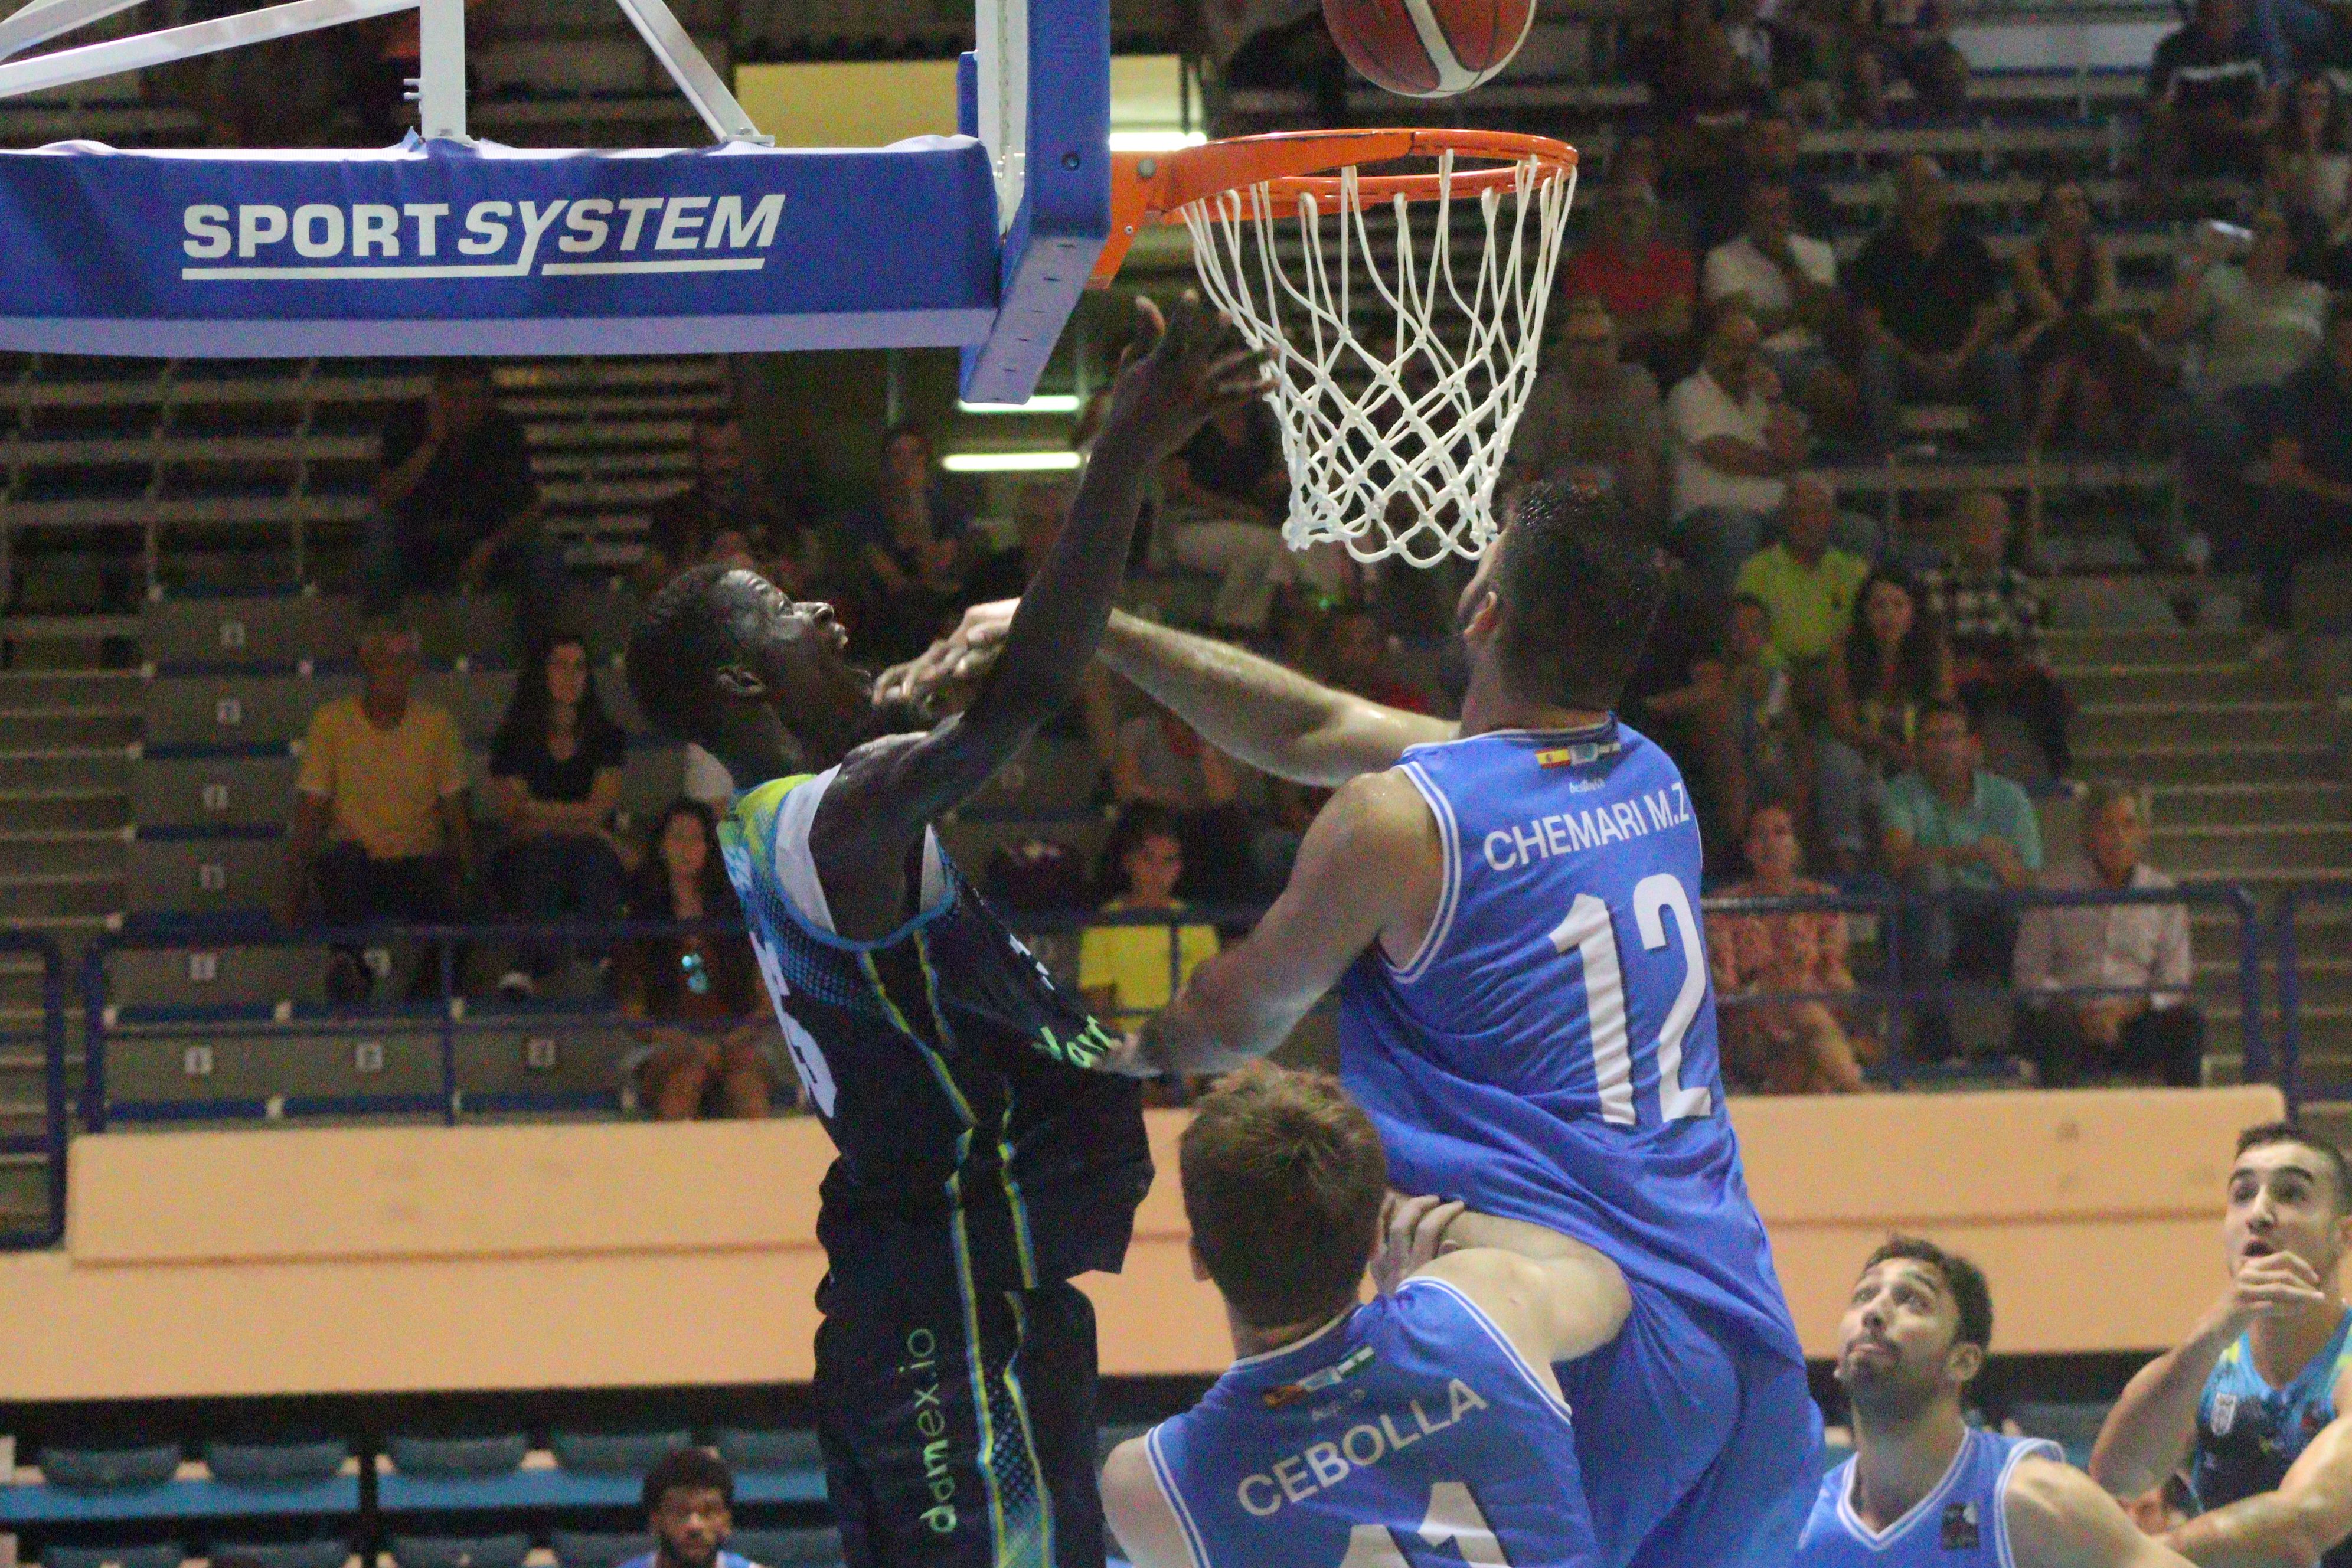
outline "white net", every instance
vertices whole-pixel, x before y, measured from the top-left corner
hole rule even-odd
[[[1321,186],[1325,200],[1261,183],[1196,201],[1182,208],[1203,289],[1255,347],[1272,353],[1278,373],[1268,398],[1278,415],[1292,493],[1284,535],[1293,549],[1335,541],[1362,562],[1394,556],[1422,567],[1453,553],[1477,558],[1496,535],[1493,501],[1514,432],[1535,377],[1547,304],[1575,183],[1575,167],[1530,156],[1481,191],[1456,194],[1453,153],[1439,154],[1434,200],[1364,196],[1356,167]]]

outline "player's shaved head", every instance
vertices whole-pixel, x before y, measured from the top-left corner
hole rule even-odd
[[[1667,585],[1664,567],[1651,534],[1629,516],[1615,486],[1579,482],[1528,486],[1496,548],[1501,554],[1492,582],[1503,610],[1497,646],[1504,684],[1519,700],[1574,709],[1612,709],[1637,663]]]
[[[1182,1192],[1196,1255],[1238,1319],[1255,1329],[1313,1325],[1349,1306],[1374,1249],[1387,1184],[1385,1157],[1374,1125],[1332,1078],[1257,1063],[1230,1074],[1199,1102],[1179,1145]]]

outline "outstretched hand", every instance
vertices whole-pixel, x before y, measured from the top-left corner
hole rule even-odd
[[[975,692],[998,660],[1020,600],[1007,599],[969,607],[956,628],[913,659],[885,671],[875,682],[876,703],[910,702],[953,710]]]
[[[1147,461],[1155,464],[1179,451],[1213,415],[1244,407],[1266,389],[1268,371],[1265,353],[1246,348],[1227,319],[1188,291],[1166,317],[1149,298],[1139,298],[1136,333],[1122,354],[1108,412],[1097,445],[1124,439],[1141,442]]]

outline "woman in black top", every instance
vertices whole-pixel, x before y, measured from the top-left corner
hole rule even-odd
[[[621,916],[623,868],[609,826],[619,795],[627,742],[598,700],[585,644],[576,637],[560,637],[526,667],[493,743],[488,770],[490,811],[505,828],[506,843],[496,871],[501,907],[510,915],[554,920],[612,921]],[[562,949],[545,944],[526,944],[499,983],[502,990],[526,994],[561,964]]]

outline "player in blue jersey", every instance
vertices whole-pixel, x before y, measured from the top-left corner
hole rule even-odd
[[[1444,1568],[1458,1562],[1496,1568],[1586,1568],[1593,1555],[1570,1419],[1549,1363],[1584,1353],[1613,1334],[1628,1303],[1612,1268],[1585,1249],[1533,1227],[1484,1219],[1425,1196],[1391,1204],[1379,1132],[1331,1079],[1256,1064],[1232,1074],[1199,1103],[1181,1142],[1181,1175],[1196,1276],[1213,1280],[1224,1301],[1237,1360],[1195,1407],[1112,1452],[1102,1493],[1116,1535],[1138,1568]],[[1368,1261],[1381,1292],[1369,1305],[1357,1302]],[[1496,1243],[1535,1246],[1541,1258],[1499,1249]]]
[[[1842,1320],[1836,1376],[1851,1405],[1854,1456],[1824,1477],[1797,1552],[1796,1568],[2186,1568],[2181,1559],[2137,1528],[2123,1510],[2047,1440],[2005,1436],[1968,1426],[1962,1412],[1967,1388],[1983,1367],[1992,1331],[1992,1307],[1984,1277],[1972,1264],[1924,1240],[1897,1237],[1872,1254]]]
[[[1338,788],[1305,837],[1288,886],[1248,939],[1197,971],[1184,994],[1143,1030],[1137,1070],[1211,1071],[1267,1052],[1335,985],[1339,989],[1342,1081],[1381,1130],[1396,1184],[1570,1236],[1610,1259],[1632,1290],[1632,1312],[1615,1342],[1557,1370],[1584,1438],[1580,1462],[1604,1567],[1675,1568],[1787,1555],[1790,1495],[1810,1488],[1820,1424],[1763,1227],[1748,1197],[1722,1089],[1699,901],[1702,848],[1685,786],[1671,758],[1610,712],[1639,656],[1665,581],[1657,552],[1607,489],[1533,486],[1465,592],[1458,610],[1470,675],[1459,725],[1378,705],[1221,644],[1115,616],[1102,657],[1230,753],[1281,777]],[[980,609],[913,674],[920,679],[984,668],[1005,609]]]
[[[725,1462],[704,1449],[687,1447],[665,1455],[646,1474],[641,1488],[647,1525],[656,1545],[652,1552],[625,1560],[618,1568],[757,1568],[745,1556],[726,1549],[732,1525],[733,1475]]]
[[[2338,1278],[2352,1235],[2352,1172],[2336,1145],[2290,1121],[2246,1129],[2238,1139],[2222,1231],[2231,1285],[2181,1345],[2140,1371],[2110,1413],[2095,1448],[2092,1473],[2112,1491],[2135,1496],[2168,1481],[2186,1461],[2190,1517],[2168,1537],[2180,1554],[2205,1565],[2322,1562],[2329,1568],[2352,1566],[2352,1329]]]
[[[1092,1313],[1073,1276],[1119,1267],[1150,1172],[1136,1085],[1092,1068],[1112,1038],[1048,976],[956,873],[929,825],[980,788],[1075,691],[1119,582],[1145,479],[1215,411],[1256,395],[1262,372],[1220,321],[1187,300],[1151,351],[1122,373],[1068,521],[1006,640],[1003,663],[961,716],[928,731],[867,739],[877,727],[870,679],[849,664],[829,606],[794,604],[754,573],[714,564],[682,574],[649,603],[627,655],[632,689],[649,717],[715,753],[745,789],[720,825],[721,849],[792,1057],[839,1153],[823,1185],[818,1233],[828,1255],[814,1387],[829,1494],[850,1564],[1099,1568],[1104,1554],[1093,1465],[1095,1351]]]

